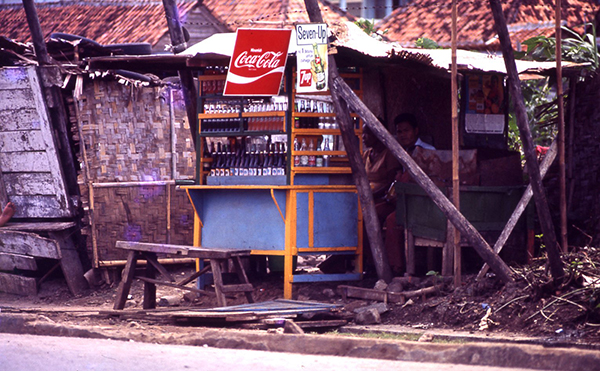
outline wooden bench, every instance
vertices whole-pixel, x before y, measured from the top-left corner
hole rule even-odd
[[[250,250],[246,250],[194,247],[190,246],[152,243],[117,241],[115,247],[129,251],[127,261],[122,275],[122,279],[117,292],[114,309],[123,309],[135,275],[135,270],[138,256],[147,261],[145,275],[136,277],[144,281],[144,290],[143,309],[152,309],[156,307],[156,285],[165,285],[203,294],[213,294],[210,292],[185,286],[207,272],[212,270],[215,292],[219,306],[227,306],[225,293],[243,292],[250,304],[254,302],[252,295],[253,287],[247,277],[240,258],[250,256]],[[166,254],[172,256],[193,258],[210,260],[210,264],[178,283],[158,261],[157,254]],[[221,262],[232,262],[240,282],[234,285],[224,285],[222,277]],[[157,271],[168,281],[162,281],[155,279]]]

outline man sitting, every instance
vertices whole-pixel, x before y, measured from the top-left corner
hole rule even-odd
[[[404,231],[402,226],[396,224],[396,213],[395,211],[388,215],[385,221],[386,230],[385,239],[385,246],[387,253],[390,266],[395,275],[400,275],[404,273],[405,269],[404,244]],[[411,156],[416,147],[421,147],[425,149],[435,150],[435,147],[423,141],[419,137],[419,130],[417,121],[415,116],[409,113],[405,113],[397,116],[393,122],[396,126],[397,140]],[[411,176],[401,168],[396,175],[396,181],[403,182],[408,182]]]

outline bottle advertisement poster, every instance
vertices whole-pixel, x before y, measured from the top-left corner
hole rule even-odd
[[[328,45],[327,24],[300,24],[296,26],[296,38],[297,74],[296,89],[297,93],[304,93],[323,92],[328,90],[328,68],[327,64],[328,58]]]
[[[223,95],[242,95],[249,96],[278,95],[283,77],[292,30],[276,29],[245,29],[239,28],[237,32],[233,54],[231,58]]]
[[[484,134],[503,134],[505,126],[505,110],[504,91],[503,76],[498,74],[492,74],[490,75],[468,75],[466,80],[467,84],[467,104],[465,118],[465,129],[467,133]]]

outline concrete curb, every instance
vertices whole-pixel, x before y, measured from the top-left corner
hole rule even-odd
[[[110,326],[94,327],[63,325],[28,314],[10,314],[0,313],[0,332],[6,333],[112,339],[116,340],[199,346],[207,346],[219,348],[256,350],[321,355],[329,355],[377,359],[443,363],[553,370],[600,370],[600,352],[591,350],[548,348],[538,345],[499,343],[479,343],[447,344],[371,339],[344,336],[281,334],[249,330],[232,330],[195,327],[184,333],[171,333],[167,332],[150,336],[145,330],[129,329],[126,336]]]

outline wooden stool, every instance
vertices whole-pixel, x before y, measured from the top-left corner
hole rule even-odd
[[[144,290],[143,309],[152,309],[156,307],[156,285],[163,285],[204,294],[212,294],[207,291],[184,286],[210,270],[213,274],[215,292],[219,306],[227,306],[225,293],[243,292],[250,304],[254,302],[252,295],[253,287],[249,282],[240,258],[250,256],[250,250],[245,250],[195,247],[189,246],[136,242],[116,241],[116,247],[129,251],[126,265],[123,271],[122,280],[119,286],[114,306],[114,310],[123,309],[133,281],[138,257],[142,257],[147,261],[145,275],[136,277],[144,281]],[[210,261],[209,265],[178,283],[158,261],[157,254],[166,254],[201,259],[206,259]],[[232,285],[223,285],[220,263],[231,261],[236,271],[240,284]],[[156,270],[160,273],[167,281],[156,280]]]

